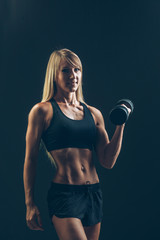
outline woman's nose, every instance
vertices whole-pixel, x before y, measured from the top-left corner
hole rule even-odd
[[[76,74],[75,75],[74,69],[70,71],[70,79],[75,78]]]

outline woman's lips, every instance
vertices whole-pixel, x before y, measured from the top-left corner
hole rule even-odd
[[[69,82],[68,85],[72,86],[76,86],[77,83],[75,82]]]

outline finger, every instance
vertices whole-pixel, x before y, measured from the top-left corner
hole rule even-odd
[[[37,216],[37,220],[40,227],[42,227],[42,220],[39,213]]]
[[[42,230],[44,229],[39,226],[38,225],[35,221],[36,220],[31,219],[33,220],[27,221],[27,223],[28,227],[32,230],[39,230],[44,231]]]
[[[131,113],[131,109],[124,104],[120,104],[125,107],[126,107],[127,111],[128,109],[129,115]]]
[[[27,226],[32,230],[34,230],[35,229],[31,222],[27,221]]]
[[[33,224],[29,223],[26,225],[32,230],[37,230],[44,231],[44,229],[38,226],[37,227],[32,225]]]

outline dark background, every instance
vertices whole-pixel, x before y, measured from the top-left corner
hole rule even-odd
[[[49,185],[54,173],[54,169],[41,151],[38,163],[35,194],[37,204],[40,208],[45,232],[36,232],[28,229],[25,222],[25,209],[23,183],[23,167],[25,151],[25,135],[27,124],[27,117],[32,106],[41,100],[43,85],[47,63],[51,52],[57,48],[69,48],[78,54],[82,61],[84,72],[83,82],[84,96],[87,103],[101,110],[105,120],[106,128],[111,138],[114,128],[108,118],[109,113],[116,101],[122,98],[130,98],[134,103],[135,109],[126,126],[124,136],[122,150],[115,167],[111,170],[104,169],[96,162],[104,197],[104,214],[100,239],[115,240],[138,240],[142,239],[147,240],[160,239],[160,234],[158,230],[160,213],[159,200],[159,172],[160,168],[159,157],[159,124],[160,116],[159,112],[160,72],[159,68],[160,60],[160,1],[152,0],[112,0],[100,1],[88,0],[84,1],[70,0],[66,1],[50,0],[6,0],[0,2],[1,38],[1,52],[0,56],[1,86],[0,102],[1,116],[1,139],[0,210],[0,236],[1,240],[40,239],[57,239],[55,231],[51,225],[48,215],[46,201],[46,196]]]

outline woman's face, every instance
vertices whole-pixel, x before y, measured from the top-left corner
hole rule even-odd
[[[59,72],[58,70],[56,82],[57,91],[62,90],[60,91],[71,92],[76,92],[78,88],[81,81],[82,74],[80,69],[71,65],[65,60],[61,60],[60,67]]]

